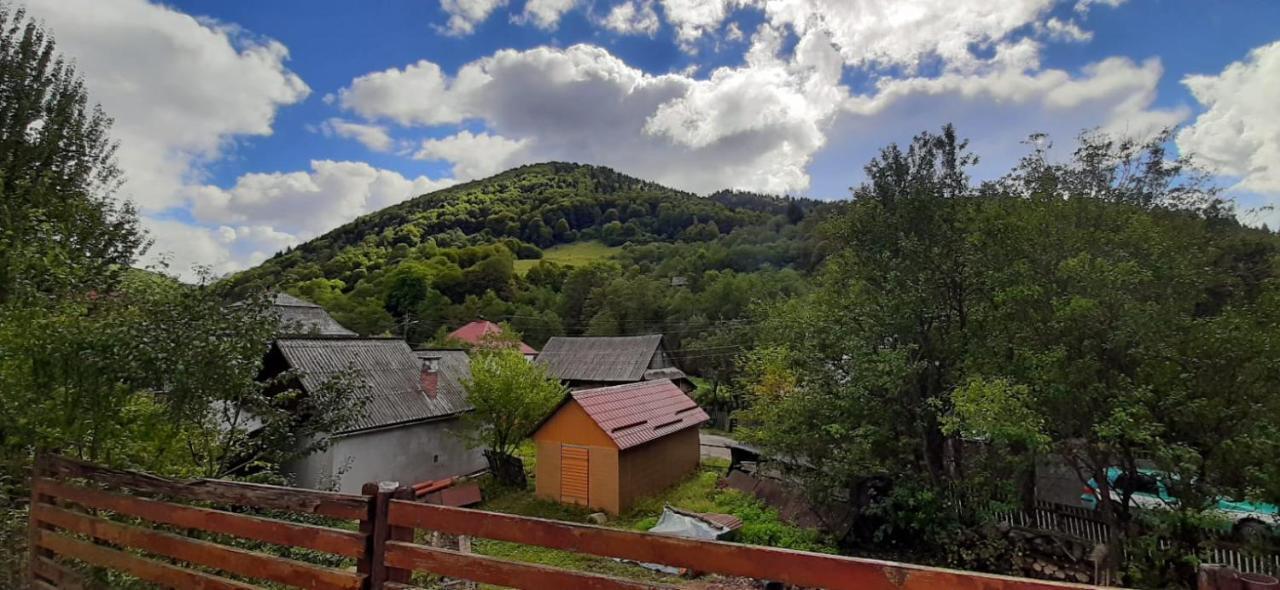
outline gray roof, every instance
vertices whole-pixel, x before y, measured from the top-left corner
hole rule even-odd
[[[557,379],[600,382],[636,382],[642,379],[654,355],[661,348],[662,334],[620,337],[552,337],[541,350],[536,361],[546,364],[549,374]]]
[[[347,338],[299,337],[278,339],[275,344],[291,368],[301,372],[302,388],[309,390],[320,387],[331,377],[349,369],[353,371],[369,399],[363,414],[345,433],[454,415],[472,409],[459,388],[441,388],[435,397],[428,396],[422,389],[422,361],[403,340],[383,338]],[[457,361],[451,360],[443,364],[454,365]]]
[[[341,325],[328,314],[321,306],[285,293],[277,293],[273,301],[273,308],[279,319],[277,334],[282,336],[293,335],[357,336],[357,334]]]

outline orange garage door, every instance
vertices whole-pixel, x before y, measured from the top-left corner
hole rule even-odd
[[[588,505],[589,491],[589,450],[585,447],[566,445],[562,445],[561,452],[561,501],[568,503]]]

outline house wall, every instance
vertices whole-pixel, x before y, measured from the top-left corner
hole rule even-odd
[[[617,514],[619,507],[618,451],[612,440],[586,413],[576,401],[571,400],[564,405],[534,433],[533,438],[536,447],[535,486],[536,494],[540,497],[556,501],[560,501],[560,468],[561,446],[567,444],[587,447],[589,451],[589,506]]]
[[[676,483],[699,467],[700,457],[698,428],[688,428],[622,452],[619,459],[620,477],[620,492],[618,512],[628,510],[638,499],[655,494]]]
[[[487,466],[481,449],[469,449],[455,433],[462,426],[459,419],[451,418],[337,437],[326,452],[312,454],[290,465],[287,470],[293,475],[298,486],[317,488],[331,488],[336,479],[338,491],[358,493],[365,482],[396,481],[406,485],[419,482],[475,472]]]
[[[666,351],[659,347],[650,360],[648,369],[658,369],[672,367],[674,365]]]

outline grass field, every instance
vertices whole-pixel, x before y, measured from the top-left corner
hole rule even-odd
[[[704,459],[699,470],[659,495],[642,500],[624,514],[609,519],[605,526],[642,531],[652,527],[666,504],[693,511],[733,514],[743,519],[745,525],[739,530],[737,542],[834,553],[834,547],[817,531],[795,527],[780,521],[775,510],[769,508],[752,496],[730,489],[718,489],[716,484],[729,464],[726,460]],[[476,553],[518,561],[610,575],[646,582],[677,582],[676,578],[621,561],[558,550],[476,538],[472,547]],[[485,501],[478,508],[491,511],[571,522],[585,523],[589,514],[596,510],[536,498],[533,492],[533,476],[535,456],[532,444],[527,441],[518,452],[531,479],[528,489],[521,490],[499,487],[487,480],[483,482]]]
[[[619,252],[621,248],[607,246],[598,241],[585,241],[554,246],[544,251],[542,260],[548,260],[565,266],[579,266],[588,264],[594,261],[608,258]],[[516,272],[523,275],[540,260],[516,260],[514,266]]]

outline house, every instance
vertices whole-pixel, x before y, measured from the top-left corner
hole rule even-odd
[[[480,449],[469,449],[459,436],[462,415],[470,409],[460,383],[470,372],[465,352],[415,353],[400,339],[313,335],[284,337],[274,341],[267,355],[263,377],[270,378],[292,369],[301,375],[294,385],[306,392],[316,390],[334,376],[350,369],[369,399],[362,414],[348,429],[334,434],[329,449],[303,457],[285,467],[299,485],[357,493],[365,482],[398,481],[406,484],[472,473],[487,465]]]
[[[501,326],[493,322],[485,320],[475,320],[461,327],[448,334],[447,339],[461,342],[471,346],[478,346],[484,344],[489,337],[498,336],[502,334]],[[539,352],[524,342],[518,342],[518,347],[522,354],[529,360],[533,360]]]
[[[626,510],[637,500],[666,488],[697,468],[700,458],[698,426],[709,419],[707,414],[672,381],[667,379],[572,391],[532,434],[536,449],[536,492],[538,496],[566,503],[581,504],[616,514]]]
[[[277,334],[282,336],[291,335],[311,335],[356,337],[357,334],[338,323],[321,306],[285,293],[277,293],[274,297],[272,307],[278,318]]]
[[[614,337],[552,337],[538,354],[537,361],[546,365],[549,375],[561,380],[571,389],[591,388],[626,383],[667,379],[673,381],[685,392],[692,391],[693,387],[687,376],[677,367],[665,346],[663,335],[653,335]]]

